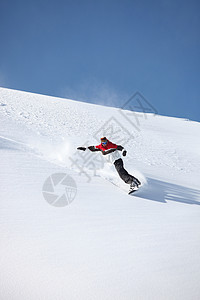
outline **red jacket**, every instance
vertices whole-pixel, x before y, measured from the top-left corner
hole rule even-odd
[[[100,144],[96,146],[95,147],[95,148],[103,150],[113,149],[114,147],[116,150],[117,146],[118,145],[111,143],[113,142],[108,141],[108,142],[105,146],[101,144]]]

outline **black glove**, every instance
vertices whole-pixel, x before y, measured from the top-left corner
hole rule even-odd
[[[85,151],[87,149],[84,147],[78,147],[77,150],[80,150]]]
[[[125,156],[126,156],[127,152],[126,150],[123,150],[122,155]]]

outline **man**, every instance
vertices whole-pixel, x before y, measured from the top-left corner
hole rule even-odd
[[[120,177],[125,183],[130,184],[130,188],[131,190],[137,187],[138,188],[141,184],[141,182],[136,178],[132,175],[131,175],[125,170],[123,165],[123,161],[119,154],[120,153],[115,153],[119,155],[113,155],[113,161],[114,165]],[[104,138],[101,138],[101,144],[100,144],[96,146],[89,146],[88,149],[93,152],[100,151],[101,151],[102,155],[107,155],[113,153],[117,150],[122,151],[122,155],[125,156],[126,156],[127,151],[120,145],[117,145],[108,140],[106,137],[102,137]],[[88,148],[84,147],[79,147],[76,149],[84,151]]]

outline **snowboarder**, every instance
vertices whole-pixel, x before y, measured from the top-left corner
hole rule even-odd
[[[123,161],[119,154],[119,156],[114,157],[114,165],[120,177],[125,183],[130,184],[130,189],[129,193],[133,191],[141,185],[141,182],[136,178],[132,175],[129,174],[125,169],[123,165]],[[101,144],[100,144],[96,146],[89,146],[88,149],[93,152],[100,151],[102,152],[102,155],[106,155],[111,153],[117,150],[122,151],[122,155],[125,156],[126,156],[127,151],[121,145],[117,145],[108,140],[106,137],[102,137],[101,140]],[[84,151],[88,148],[84,147],[79,147],[76,149]]]

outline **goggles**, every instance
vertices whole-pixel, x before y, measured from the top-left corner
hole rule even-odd
[[[105,141],[101,142],[102,145],[106,145],[107,143],[107,141]]]

